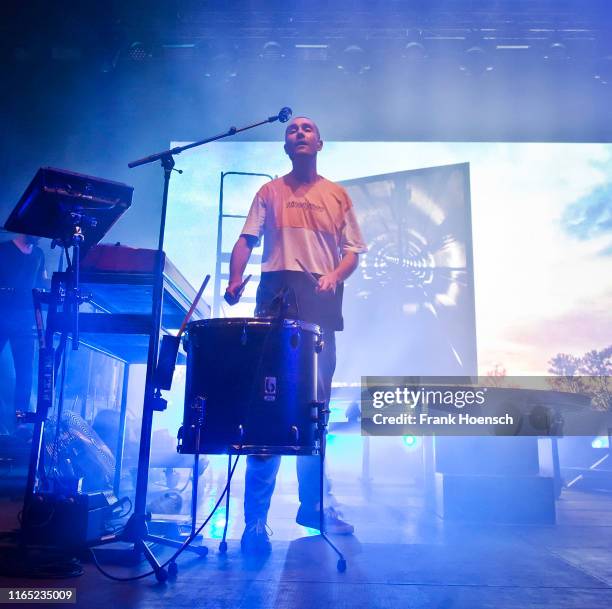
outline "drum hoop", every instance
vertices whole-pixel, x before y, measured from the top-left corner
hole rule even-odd
[[[320,326],[314,323],[293,319],[284,319],[272,317],[249,317],[247,318],[213,318],[202,320],[198,320],[188,323],[186,330],[188,334],[191,329],[195,329],[201,327],[247,326],[268,326],[270,327],[282,325],[283,328],[293,328],[307,331],[320,336],[322,333]]]

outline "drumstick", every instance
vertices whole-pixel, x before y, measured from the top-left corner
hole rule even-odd
[[[205,278],[185,318],[184,319],[177,335],[177,339],[181,337],[186,327],[186,326],[194,312],[205,289],[210,279],[210,273]]]
[[[312,282],[315,286],[318,286],[318,279],[309,271],[306,268],[301,261],[297,258],[295,258],[296,263],[299,265],[302,270]]]

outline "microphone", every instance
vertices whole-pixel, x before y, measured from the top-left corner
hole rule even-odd
[[[290,119],[292,115],[292,111],[291,108],[287,107],[283,107],[279,112],[278,117],[280,122],[282,123],[286,122]]]
[[[278,120],[282,123],[286,122],[292,117],[292,112],[291,108],[287,107],[282,107],[277,116],[272,116],[268,118],[268,122],[273,122]]]

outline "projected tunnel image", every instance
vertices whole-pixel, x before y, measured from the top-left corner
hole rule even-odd
[[[476,370],[472,256],[469,202],[469,173],[467,163],[355,179],[343,183],[352,198],[369,250],[362,256],[359,269],[347,284],[345,296],[345,309],[353,321],[346,332],[348,342],[356,339],[368,347],[367,352],[376,356],[361,360],[356,353],[342,362],[339,374],[349,381],[362,370],[399,371],[409,361],[418,367],[417,374],[471,374]]]

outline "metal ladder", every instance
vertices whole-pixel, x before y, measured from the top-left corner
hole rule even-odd
[[[222,239],[223,235],[223,223],[224,219],[229,218],[238,219],[247,217],[246,215],[238,214],[226,214],[223,209],[224,199],[224,183],[226,176],[239,176],[266,177],[270,180],[274,179],[272,175],[264,173],[260,173],[229,171],[220,173],[220,183],[219,206],[217,238],[213,305],[213,309],[212,313],[213,317],[219,317],[221,304],[223,296],[221,289],[222,283],[222,279],[229,279],[229,273],[221,273],[222,263],[229,263],[231,255],[231,251],[223,251]],[[252,255],[249,264],[259,264],[261,261],[261,255]],[[246,303],[255,303],[255,297],[242,297],[241,302]],[[260,276],[254,274],[253,279],[257,281]]]

